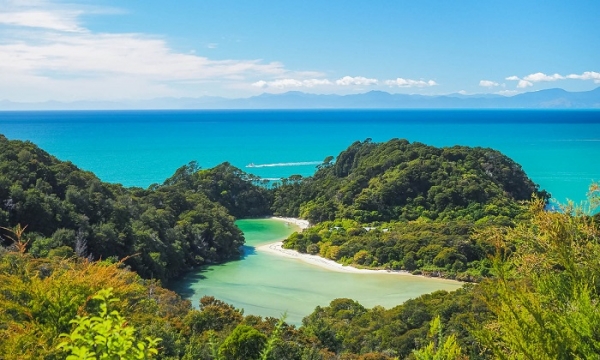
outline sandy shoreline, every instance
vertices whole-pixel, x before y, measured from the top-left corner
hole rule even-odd
[[[301,231],[309,227],[310,225],[309,221],[295,218],[284,217],[279,217],[273,216],[268,218],[271,219],[281,221],[292,224],[300,228]]]
[[[283,243],[281,240],[273,243],[263,245],[256,247],[256,250],[280,256],[297,259],[307,263],[321,267],[328,270],[340,272],[351,273],[380,274],[385,274],[407,276],[420,277],[444,281],[459,282],[454,280],[438,278],[433,278],[420,275],[414,275],[406,271],[398,270],[387,270],[361,269],[350,266],[345,266],[332,260],[321,257],[317,255],[304,254],[294,250],[286,249],[282,247]],[[271,219],[283,221],[296,225],[302,230],[310,226],[309,221],[293,218],[271,217]]]
[[[288,249],[284,249],[282,241],[263,245],[256,248],[256,250],[290,258],[298,259],[307,263],[321,267],[333,271],[349,273],[370,273],[389,274],[409,276],[417,276],[405,271],[382,270],[366,269],[361,269],[350,266],[345,266],[329,259],[323,258],[317,255],[304,254],[294,250]]]

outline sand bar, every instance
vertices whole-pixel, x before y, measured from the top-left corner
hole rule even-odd
[[[420,275],[414,275],[406,271],[400,270],[368,269],[361,269],[351,266],[346,266],[338,263],[332,260],[315,255],[301,253],[295,250],[285,249],[282,247],[283,243],[281,240],[273,243],[262,245],[255,248],[258,251],[269,253],[276,255],[295,259],[333,271],[349,273],[382,274],[386,274],[408,276],[428,277]],[[271,219],[283,221],[296,225],[302,230],[310,226],[309,222],[305,220],[293,218],[271,217]],[[458,281],[440,278],[433,278],[441,281],[454,282],[459,283]]]

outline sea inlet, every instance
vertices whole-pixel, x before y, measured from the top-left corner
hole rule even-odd
[[[173,289],[192,302],[197,307],[202,296],[213,296],[244,310],[244,314],[279,317],[286,313],[286,322],[297,325],[318,306],[326,306],[335,298],[352,298],[367,307],[381,306],[388,308],[398,305],[409,299],[438,290],[454,290],[460,287],[461,283],[449,280],[408,275],[383,273],[354,273],[338,272],[299,260],[257,250],[259,246],[282,240],[298,229],[294,225],[271,219],[238,220],[236,224],[244,233],[246,242],[242,259],[219,265],[213,265],[191,273],[174,285]]]

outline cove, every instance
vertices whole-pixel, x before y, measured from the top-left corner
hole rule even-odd
[[[297,325],[318,306],[326,306],[335,298],[352,298],[366,307],[382,306],[388,308],[398,305],[409,299],[438,290],[457,290],[462,284],[451,280],[386,274],[367,274],[345,273],[333,271],[295,259],[288,258],[256,250],[256,247],[283,239],[298,229],[281,221],[270,219],[249,219],[235,221],[237,225],[244,233],[246,242],[242,259],[219,265],[213,265],[189,274],[177,283],[173,284],[172,289],[191,301],[196,308],[202,296],[212,296],[244,310],[244,314],[279,317],[286,312],[288,323]]]

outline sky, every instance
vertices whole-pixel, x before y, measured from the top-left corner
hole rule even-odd
[[[588,91],[600,86],[600,26],[598,20],[600,0],[531,1],[515,0],[362,0],[180,0],[174,1],[142,0],[115,1],[107,0],[0,0],[0,99],[20,102],[97,100],[138,100],[165,97],[218,96],[232,98],[295,91],[323,94],[351,94],[377,90],[397,93],[430,95],[491,93],[509,96],[523,92],[559,87],[569,91]]]

